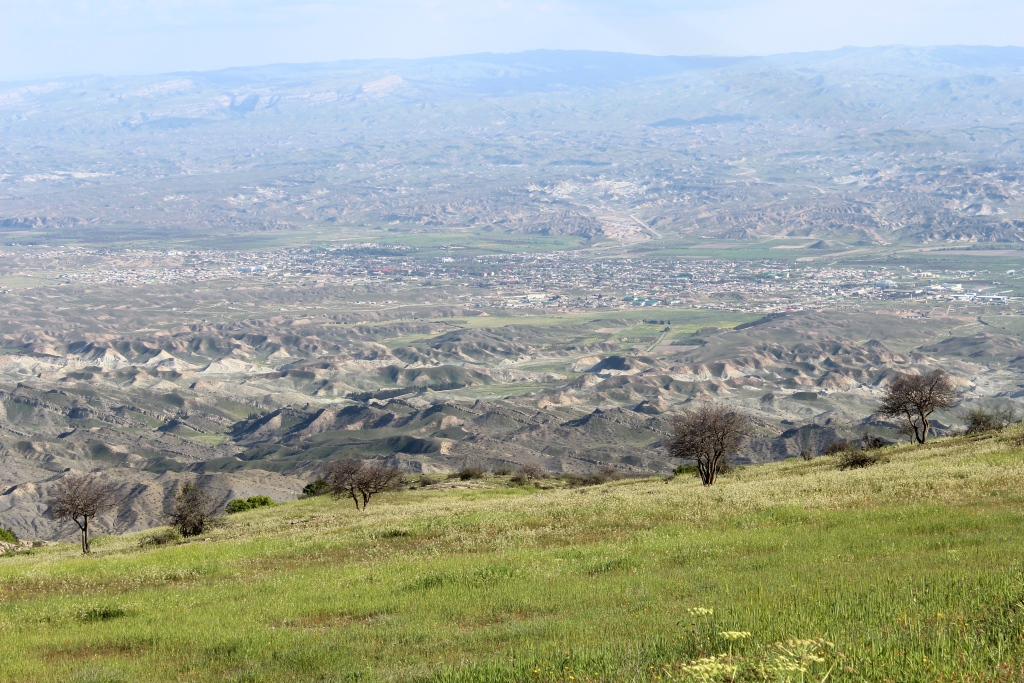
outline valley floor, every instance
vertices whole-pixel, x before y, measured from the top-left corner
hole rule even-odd
[[[1024,450],[1020,428],[982,437],[961,437],[886,449],[886,463],[842,472],[832,457],[745,467],[705,489],[693,478],[630,480],[577,489],[492,487],[402,492],[377,499],[364,514],[343,500],[323,496],[230,516],[217,529],[191,542],[159,546],[144,543],[154,532],[97,538],[92,556],[80,557],[70,543],[0,556],[0,679],[7,681],[504,681],[808,680],[851,681],[1024,681]]]

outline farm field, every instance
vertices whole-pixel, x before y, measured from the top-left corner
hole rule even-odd
[[[0,556],[0,679],[7,681],[755,681],[1020,681],[1024,675],[1024,494],[1024,434],[1019,427],[984,436],[942,438],[922,447],[896,446],[885,449],[882,464],[842,472],[831,456],[742,467],[708,489],[689,476],[624,480],[597,486],[566,488],[554,480],[519,488],[497,475],[466,483],[455,480],[378,497],[364,513],[333,497],[316,497],[225,517],[220,527],[187,543],[152,544],[160,530],[96,539],[92,556],[82,557],[71,542]]]

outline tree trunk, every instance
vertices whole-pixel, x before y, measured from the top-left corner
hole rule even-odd
[[[921,431],[919,423],[917,419],[913,413],[907,410],[904,414],[908,422],[908,424],[911,430],[914,441],[919,444],[924,443],[924,436]]]
[[[84,522],[81,527],[82,537],[82,546],[83,554],[88,554],[90,551],[88,536],[88,516],[84,516]]]
[[[698,459],[698,470],[703,486],[709,486],[713,484],[715,475],[716,465],[712,459],[708,459],[702,462]]]

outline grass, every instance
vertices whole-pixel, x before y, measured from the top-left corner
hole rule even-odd
[[[747,467],[705,490],[692,478],[636,480],[580,489],[488,488],[409,492],[379,497],[364,514],[341,501],[321,497],[233,515],[211,533],[185,544],[140,547],[155,532],[97,539],[92,557],[80,557],[70,543],[0,558],[0,679],[14,681],[587,681],[724,680],[738,666],[737,680],[764,680],[751,673],[759,666],[775,667],[770,680],[863,681],[1018,681],[1024,679],[1024,543],[1024,452],[1010,434],[941,440],[923,447],[890,447],[884,464],[842,472],[831,457]],[[814,650],[823,661],[786,656],[780,648]],[[779,672],[783,659],[809,671]]]

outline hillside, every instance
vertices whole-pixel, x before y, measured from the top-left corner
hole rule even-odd
[[[888,314],[824,311],[751,319],[735,330],[727,313],[680,310],[660,313],[672,325],[647,325],[637,313],[617,310],[599,314],[516,317],[485,316],[466,308],[463,317],[343,323],[335,319],[278,318],[117,336],[112,329],[80,338],[76,329],[58,337],[56,314],[30,332],[24,318],[9,310],[23,334],[0,337],[0,405],[0,519],[25,538],[56,540],[74,532],[45,515],[47,492],[66,471],[100,471],[120,485],[127,500],[118,513],[103,516],[100,529],[134,532],[165,523],[169,500],[182,481],[198,478],[220,501],[260,494],[291,500],[332,458],[349,457],[389,462],[412,472],[448,472],[472,464],[494,470],[530,464],[554,473],[590,473],[609,465],[631,475],[667,474],[672,468],[663,445],[673,414],[695,399],[714,398],[742,407],[760,424],[758,434],[739,457],[744,463],[777,460],[808,450],[819,454],[832,440],[860,438],[865,428],[891,441],[894,427],[871,415],[885,384],[896,372],[944,367],[968,393],[968,401],[1013,401],[1023,386],[1012,328],[996,335],[996,324],[962,323],[943,316],[912,320]],[[937,415],[945,426],[959,419],[956,410]]]
[[[153,546],[154,531],[96,539],[91,558],[65,543],[0,556],[0,679],[7,681],[589,681],[724,680],[738,666],[737,680],[765,680],[754,673],[759,666],[779,680],[882,681],[1020,681],[1024,675],[1024,548],[1020,534],[1024,512],[1024,431],[1016,428],[998,434],[937,440],[923,447],[890,447],[882,464],[843,472],[829,456],[744,467],[707,490],[691,478],[629,480],[579,489],[508,487],[503,478],[436,486],[384,496],[361,514],[344,501],[322,496],[231,516],[219,528],[192,542]]]

